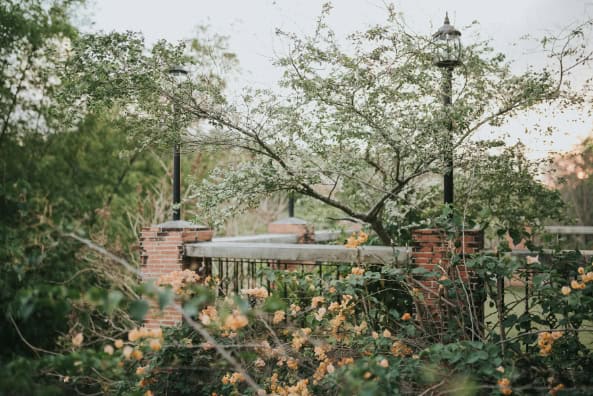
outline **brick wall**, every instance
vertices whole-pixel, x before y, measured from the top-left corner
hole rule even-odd
[[[462,257],[476,253],[483,249],[484,245],[483,232],[478,230],[466,230],[462,235],[451,240],[443,230],[437,229],[420,229],[412,232],[413,242],[412,260],[414,264],[436,274],[431,276],[423,276],[418,278],[419,293],[422,297],[418,302],[420,319],[443,323],[450,319],[450,315],[460,313],[467,305],[468,296],[462,290],[457,297],[451,297],[445,287],[440,283],[439,279],[461,280],[469,293],[473,293],[478,285],[474,276],[463,264],[463,260],[457,264],[453,265],[450,260],[455,254]],[[480,317],[484,314],[479,301],[474,301],[472,315]],[[443,299],[447,299],[448,305]]]
[[[192,224],[184,221],[172,221],[159,225],[143,228],[140,236],[141,252],[141,270],[143,281],[157,281],[161,276],[171,272],[191,267],[194,263],[183,258],[183,244],[203,241],[208,241],[212,239],[212,231],[206,227]],[[170,307],[166,308],[161,312],[153,306],[145,318],[145,326],[154,327],[175,325],[181,321],[181,315]]]

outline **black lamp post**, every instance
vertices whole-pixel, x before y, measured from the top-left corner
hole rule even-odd
[[[452,87],[453,69],[461,64],[461,44],[460,39],[461,33],[450,24],[448,14],[446,14],[443,26],[432,36],[435,42],[435,65],[442,69],[443,73],[443,104],[446,109],[452,104]],[[446,170],[444,177],[444,204],[453,204],[453,126],[451,118],[447,118],[446,125],[448,132],[448,138],[446,144],[445,160]]]
[[[180,205],[181,199],[180,188],[180,145],[178,140],[174,145],[173,154],[173,207],[172,220],[180,220]],[[188,74],[187,70],[181,66],[175,65],[168,70],[169,74],[174,78],[178,85]],[[175,104],[173,101],[173,107],[174,117],[176,117],[176,111]]]
[[[288,215],[290,218],[294,217],[294,213],[295,201],[294,192],[291,191],[289,194],[288,201]]]

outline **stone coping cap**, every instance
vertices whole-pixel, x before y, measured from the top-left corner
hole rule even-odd
[[[182,220],[171,220],[154,226],[162,230],[176,230],[180,229],[201,230],[209,230],[209,227],[203,225],[195,224],[191,222]]]
[[[277,220],[269,224],[292,224],[305,225],[308,223],[304,220],[299,218],[293,217],[288,217],[290,218],[285,218]]]

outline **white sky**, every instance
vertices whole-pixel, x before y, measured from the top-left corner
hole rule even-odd
[[[229,37],[230,50],[238,55],[242,71],[238,84],[273,88],[281,73],[271,64],[276,54],[283,54],[286,46],[273,34],[276,28],[303,34],[311,33],[324,1],[317,0],[95,0],[90,6],[90,19],[95,24],[87,29],[94,31],[130,30],[143,32],[148,44],[162,38],[175,41],[192,37],[196,26],[207,24],[215,32]],[[413,32],[428,34],[436,30],[442,23],[445,11],[449,12],[451,23],[463,32],[463,27],[477,19],[482,38],[492,38],[494,47],[515,61],[517,69],[524,69],[527,65],[541,63],[533,52],[535,44],[518,40],[527,33],[538,37],[593,17],[593,0],[449,0],[394,0],[395,8],[402,13],[407,24]],[[541,156],[552,150],[567,150],[593,130],[593,120],[572,112],[561,117],[542,119],[531,114],[507,126],[512,136],[509,141],[520,139],[533,148],[532,156]],[[333,0],[334,7],[330,22],[339,37],[349,33],[385,21],[385,0]],[[536,122],[558,126],[559,132],[547,139],[524,134],[525,128]],[[472,34],[462,35],[462,40],[472,41]],[[592,68],[581,73],[592,75]],[[485,136],[489,133],[485,130],[480,133]]]

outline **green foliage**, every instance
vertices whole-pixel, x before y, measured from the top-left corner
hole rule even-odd
[[[510,147],[499,148],[500,154],[488,154],[488,150],[493,150],[490,144],[482,143],[472,155],[465,159],[464,166],[469,170],[461,175],[458,191],[459,202],[463,203],[459,209],[466,217],[474,220],[483,228],[488,228],[493,232],[509,232],[516,243],[529,234],[524,228],[529,227],[534,234],[546,219],[560,221],[565,217],[564,205],[559,193],[544,185],[541,179],[544,164],[527,160],[525,156],[525,147],[520,144]]]
[[[586,395],[592,384],[588,373],[593,357],[592,337],[582,338],[592,332],[593,314],[593,268],[577,253],[552,255],[529,263],[508,256],[478,255],[464,262],[475,271],[483,285],[486,301],[496,301],[495,317],[486,316],[486,326],[480,334],[467,334],[467,329],[454,326],[452,322],[441,323],[441,327],[417,320],[406,320],[403,314],[412,308],[406,305],[396,309],[376,298],[372,285],[389,277],[410,285],[410,279],[435,276],[425,271],[388,267],[353,271],[338,278],[330,270],[322,278],[315,272],[288,272],[281,270],[266,270],[260,274],[271,286],[269,297],[189,300],[194,316],[215,339],[219,346],[228,350],[258,385],[273,393],[340,395],[412,395],[428,391],[469,395],[498,394],[508,388],[518,395],[543,394],[562,384],[567,394]],[[120,350],[107,359],[113,363],[123,360],[123,373],[110,384],[112,393],[129,394],[149,389],[156,393],[180,395],[202,392],[222,394],[256,394],[242,379],[232,380],[235,369],[219,355],[190,324],[166,329],[162,348],[155,351],[148,348],[150,338],[128,343],[145,353],[139,361],[123,359]],[[526,279],[526,270],[531,271],[529,293],[516,299],[501,300],[497,279],[519,277]],[[460,305],[469,304],[456,293],[461,284],[454,280],[440,281],[446,291],[443,295]],[[246,323],[233,331],[226,328],[230,315],[245,315]],[[560,288],[569,284],[573,278],[585,286],[564,296]],[[513,307],[526,298],[531,309],[519,314]],[[556,337],[546,352],[542,334]],[[423,302],[417,291],[411,290],[416,305]],[[475,294],[473,304],[480,305],[485,301]],[[439,331],[446,342],[433,342]],[[198,298],[205,291],[203,285],[196,289]],[[284,312],[283,319],[274,320],[278,311]],[[467,315],[469,311],[459,310],[456,315]],[[141,375],[137,373],[137,367],[143,367]]]
[[[553,72],[550,68],[513,75],[504,56],[493,52],[487,43],[466,43],[462,67],[454,71],[454,103],[445,109],[440,103],[443,92],[442,75],[432,62],[430,39],[407,32],[402,21],[393,13],[389,15],[387,24],[351,34],[345,47],[325,21],[331,7],[325,7],[314,35],[305,37],[283,32],[278,34],[290,43],[290,52],[276,61],[284,71],[280,94],[263,91],[247,91],[243,97],[243,102],[215,108],[185,101],[186,105],[218,127],[218,134],[209,132],[191,137],[200,146],[223,146],[252,153],[254,161],[218,170],[210,179],[197,187],[200,209],[205,216],[213,216],[212,209],[218,203],[233,199],[235,210],[258,202],[257,197],[281,190],[292,190],[332,207],[347,216],[369,224],[384,245],[409,238],[406,227],[422,224],[420,211],[433,195],[426,189],[435,175],[443,174],[445,153],[455,150],[455,166],[469,176],[474,164],[461,160],[474,148],[468,142],[474,132],[485,125],[496,127],[523,111],[552,100],[570,101],[565,94],[561,71]],[[523,175],[518,182],[498,167],[499,184],[522,184],[514,189],[533,195],[525,198],[539,203],[546,194]],[[533,213],[522,213],[528,204],[515,208],[521,217],[533,217]],[[492,209],[500,213],[509,206],[492,207],[500,203],[490,202]],[[565,46],[573,48],[576,35],[570,38]],[[450,133],[445,126],[454,126]],[[585,57],[577,60],[579,66]]]
[[[258,385],[278,394],[286,392],[332,395],[361,394],[371,395],[418,394],[429,389],[464,395],[497,394],[508,386],[516,395],[543,393],[561,384],[570,394],[586,394],[591,385],[588,371],[593,359],[592,329],[593,317],[593,268],[576,252],[544,256],[525,262],[507,255],[477,255],[473,257],[452,257],[454,265],[465,264],[475,272],[483,294],[475,291],[469,301],[461,291],[465,286],[456,279],[439,279],[443,289],[442,298],[458,305],[453,311],[445,303],[434,317],[445,320],[432,322],[405,315],[419,308],[424,300],[414,281],[441,276],[422,268],[327,266],[321,277],[317,272],[265,269],[257,276],[263,284],[270,284],[270,296],[254,291],[247,295],[216,299],[213,295],[219,293],[217,278],[204,285],[187,285],[180,293],[184,311],[199,322],[197,326],[185,324],[165,329],[164,339],[145,330],[132,330],[125,348],[105,352],[114,342],[108,339],[92,342],[70,352],[32,361],[59,373],[62,387],[71,382],[81,386],[97,375],[102,391],[113,394],[142,394],[147,390],[175,395],[215,392],[219,394],[255,394],[243,380],[231,381],[236,368],[220,357],[212,345],[204,339],[201,330],[210,333],[220,347],[227,349]],[[141,318],[147,302],[97,288],[86,291],[85,301],[103,313],[126,306]],[[525,295],[510,300],[500,287],[502,278],[532,279]],[[471,314],[477,320],[483,303],[495,305],[495,315],[485,317],[486,327],[476,333],[467,329]],[[159,289],[148,283],[139,292],[164,304],[170,303],[171,288]],[[34,391],[34,383],[16,383],[18,377],[6,382]],[[18,372],[22,360],[14,359],[7,367],[10,372]],[[555,336],[547,351],[541,335]],[[517,310],[516,305],[522,302],[531,309]],[[400,294],[395,300],[381,298],[382,292],[391,297]],[[283,312],[281,320],[274,319],[279,311]],[[322,346],[325,357],[315,348]],[[52,387],[42,387],[51,395]],[[407,294],[411,301],[401,300]]]
[[[122,301],[134,295],[135,278],[112,266],[110,262],[89,252],[65,234],[83,230],[119,254],[134,259],[137,230],[126,214],[139,209],[145,195],[137,190],[138,184],[158,181],[162,174],[156,157],[140,156],[126,136],[125,127],[110,112],[88,115],[78,107],[62,105],[63,82],[58,75],[68,55],[68,46],[79,34],[67,21],[79,2],[7,1],[0,4],[0,53],[2,84],[0,91],[0,233],[0,333],[2,340],[0,394],[67,394],[78,390],[97,391],[97,379],[74,384],[61,381],[66,362],[72,366],[77,358],[67,353],[70,337],[85,328],[95,328],[95,338],[111,335],[121,326],[129,326],[130,321],[122,309],[127,307]],[[66,126],[69,114],[76,114],[80,122]],[[119,153],[127,148],[133,155],[122,158]]]

